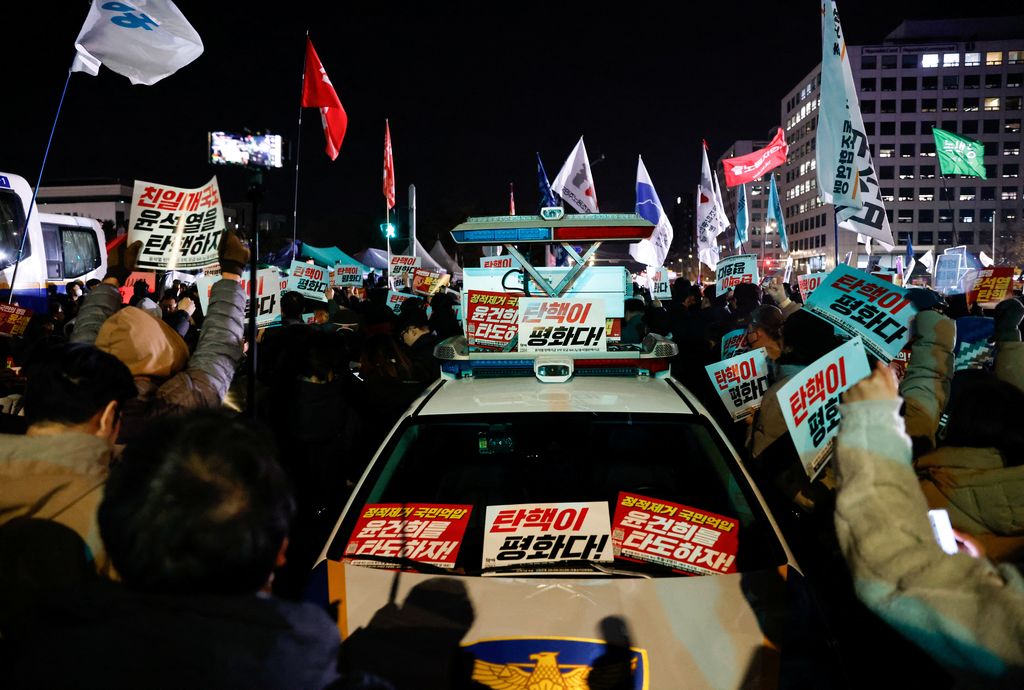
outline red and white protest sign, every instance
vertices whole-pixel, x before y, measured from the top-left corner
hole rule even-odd
[[[763,397],[768,387],[768,361],[764,348],[759,348],[750,352],[743,353],[705,367],[723,403],[733,419],[738,420],[750,415],[761,406]]]
[[[521,268],[518,260],[511,256],[485,257],[480,258],[480,268],[507,269],[505,270]]]
[[[217,180],[215,176],[201,188],[181,188],[135,180],[131,207],[127,244],[142,241],[143,245],[137,263],[138,268],[167,270],[199,269],[217,264],[220,239],[226,228]]]
[[[652,281],[652,297],[655,299],[671,299],[672,295],[671,292],[670,279],[668,270],[664,268],[660,268],[653,274]]]
[[[778,401],[795,447],[807,474],[813,479],[824,466],[831,454],[833,440],[838,433],[840,394],[870,374],[870,370],[861,337],[855,337],[795,374],[778,392]]]
[[[450,280],[450,275],[443,273],[420,268],[416,268],[413,272],[412,287],[412,291],[416,294],[427,296],[432,296],[438,293],[441,289],[449,284]]]
[[[860,335],[864,340],[864,345],[875,355],[886,362],[891,361],[910,340],[910,323],[917,311],[907,297],[907,291],[881,278],[841,264],[825,278],[809,299],[805,299],[805,308],[854,336]]]
[[[738,549],[738,522],[734,519],[680,504],[650,498],[636,494],[619,492],[612,524],[612,540],[615,556],[657,563],[688,572],[700,574],[719,574],[736,572],[735,559]]]
[[[362,510],[345,549],[344,557],[352,559],[355,564],[383,567],[390,567],[386,563],[370,560],[362,560],[358,557],[369,555],[405,559],[453,569],[468,524],[472,506],[468,505],[411,503],[413,504],[366,504]]]
[[[544,563],[567,560],[613,561],[608,506],[606,502],[527,504],[491,506],[486,507],[483,553],[483,568],[522,564],[526,570],[531,563]]]
[[[281,316],[280,304],[281,282],[277,268],[266,268],[258,270],[257,277],[257,306],[256,323],[258,327],[268,326],[280,320]],[[221,279],[219,275],[203,275],[198,277],[196,283],[200,304],[204,314],[208,313],[210,295],[213,285]],[[246,297],[246,318],[248,318],[250,305],[249,272],[245,271],[239,282]]]
[[[469,291],[467,298],[466,335],[470,349],[489,351],[513,351],[518,328],[518,310],[519,296],[502,293],[479,291]]]
[[[19,336],[24,335],[32,315],[32,311],[26,308],[18,307],[10,304],[0,303],[0,333],[12,336]]]
[[[826,272],[818,272],[798,276],[798,288],[803,300],[806,301],[817,287],[821,284],[822,280],[829,274]]]
[[[519,337],[518,351],[535,353],[554,352],[590,352],[606,350],[606,318],[604,301],[598,301],[574,298],[519,298]]]
[[[330,277],[328,269],[301,261],[293,260],[289,272],[287,290],[298,292],[304,296],[314,300],[326,302],[325,290],[330,286]]]
[[[332,285],[335,287],[351,287],[362,286],[363,280],[363,272],[361,266],[354,264],[338,264],[334,269]]]
[[[726,186],[731,187],[754,181],[773,169],[783,165],[786,161],[789,147],[785,140],[783,129],[779,127],[777,133],[767,147],[739,157],[725,159],[722,161],[725,174]]]
[[[992,305],[1013,296],[1013,267],[995,267],[982,269],[973,287],[968,293],[968,303],[972,305],[976,303]]]
[[[759,278],[757,262],[757,256],[752,254],[745,254],[731,256],[719,261],[716,272],[716,295],[724,295],[726,291],[742,283],[758,283]]]
[[[423,258],[403,255],[392,255],[390,261],[390,276],[393,278],[401,276],[411,275],[415,269],[421,266]]]
[[[145,284],[147,291],[152,296],[156,290],[156,275],[152,272],[147,272],[137,271],[131,273],[119,289],[122,299],[122,304],[128,304],[134,293],[134,287],[136,283],[141,283]]]

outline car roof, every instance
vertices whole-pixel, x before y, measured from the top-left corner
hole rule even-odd
[[[694,414],[694,410],[667,379],[656,379],[652,377],[617,377],[577,376],[564,383],[543,383],[532,377],[498,378],[470,378],[446,381],[430,396],[417,412],[417,416],[433,415],[544,412],[648,413]]]

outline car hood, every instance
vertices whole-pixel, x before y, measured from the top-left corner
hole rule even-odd
[[[793,597],[793,581],[803,581],[798,572],[787,567],[744,574],[646,579],[601,577],[473,577],[415,574],[326,561],[319,564],[313,576],[321,591],[315,598],[332,603],[343,638],[343,666],[377,672],[403,688],[402,673],[421,687],[458,687],[471,676],[480,688],[586,688],[572,680],[628,668],[633,683],[616,687],[659,688],[680,687],[683,678],[687,688],[723,688],[777,687],[783,638],[791,642],[810,608],[804,595]],[[544,673],[550,676],[550,685],[537,684]]]

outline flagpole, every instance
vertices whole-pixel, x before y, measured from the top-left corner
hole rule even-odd
[[[954,210],[952,204],[952,197],[948,190],[946,183],[946,176],[939,174],[943,184],[943,189],[946,193],[949,209],[951,213],[951,225],[953,236],[953,244],[950,246],[958,246],[959,244],[958,233],[956,229],[955,223]]]
[[[304,52],[302,75],[300,82],[301,86],[300,95],[300,105],[298,111],[298,121],[296,141],[296,149],[294,157],[295,165],[295,174],[293,211],[292,261],[296,256],[297,224],[297,207],[299,184],[299,170],[301,143],[301,131],[303,107],[302,104],[302,93],[304,90],[306,62],[306,57]],[[307,27],[306,33],[307,45],[308,44],[309,31]]]

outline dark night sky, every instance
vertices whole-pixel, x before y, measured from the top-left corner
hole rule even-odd
[[[259,9],[256,3],[180,0],[178,6],[205,41],[203,56],[153,87],[138,86],[102,67],[99,77],[73,74],[44,178],[44,184],[72,178],[136,178],[182,186],[199,186],[215,172],[206,162],[207,130],[269,129],[295,140],[306,27],[348,113],[350,126],[337,162],[327,159],[317,111],[308,108],[303,116],[299,210],[300,237],[356,250],[376,240],[383,210],[381,179],[384,117],[390,117],[400,206],[405,204],[409,183],[417,185],[420,237],[424,244],[469,214],[506,212],[508,183],[514,181],[520,212],[533,211],[537,198],[534,151],[539,151],[552,178],[582,133],[593,163],[596,186],[603,212],[632,210],[637,153],[642,155],[665,205],[696,185],[701,137],[708,139],[713,159],[737,138],[765,138],[778,123],[780,98],[817,63],[820,49],[820,17],[816,1],[618,3],[614,11],[598,9],[599,3],[466,3],[408,10],[382,2],[371,12],[366,3],[275,3],[273,12]],[[4,24],[0,167],[35,180],[76,37],[89,5],[81,0],[6,3],[0,13]],[[943,3],[934,1],[848,0],[838,6],[847,38],[853,44],[878,42],[903,19],[1018,14],[1018,2]],[[294,179],[290,166],[267,175],[266,210],[291,214]],[[244,170],[216,168],[225,199],[240,199],[246,178]]]

